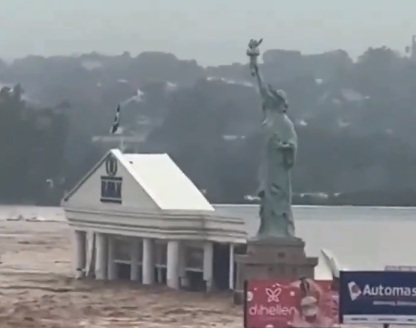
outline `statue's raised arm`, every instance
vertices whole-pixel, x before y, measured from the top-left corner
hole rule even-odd
[[[291,180],[291,169],[295,165],[295,161],[297,146],[297,137],[293,123],[287,115],[288,105],[286,93],[282,90],[277,90],[271,85],[264,82],[260,74],[257,59],[260,54],[259,47],[263,39],[257,40],[251,39],[248,45],[247,55],[250,60],[250,65],[251,74],[256,77],[260,93],[262,99],[263,119],[261,126],[261,133],[264,139],[262,146],[259,176],[259,188],[258,193],[260,200],[260,227],[258,232],[256,238],[267,238],[294,237],[294,224],[291,206],[292,197]]]
[[[259,47],[263,40],[263,39],[258,40],[251,39],[249,42],[247,51],[246,53],[250,60],[249,63],[250,70],[253,77],[256,77],[258,85],[259,90],[262,97],[266,97],[267,95],[267,90],[263,80],[259,71],[258,62],[258,57],[260,53]]]

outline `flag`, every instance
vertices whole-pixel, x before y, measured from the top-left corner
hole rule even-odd
[[[115,134],[117,131],[119,127],[120,115],[120,103],[117,107],[116,112],[116,114],[112,125],[110,129],[110,133],[113,134]]]

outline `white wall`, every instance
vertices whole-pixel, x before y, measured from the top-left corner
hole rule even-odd
[[[123,178],[122,187],[122,204],[117,204],[101,203],[101,176],[107,176],[104,162],[81,186],[69,199],[64,206],[69,206],[91,208],[96,208],[112,210],[117,210],[124,206],[132,208],[139,208],[144,211],[149,210],[154,210],[158,208],[151,198],[135,180],[121,163],[118,161],[118,170],[116,176]]]

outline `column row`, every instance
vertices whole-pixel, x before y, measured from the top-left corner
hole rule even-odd
[[[161,282],[163,273],[160,262],[166,263],[166,283],[168,287],[175,289],[188,286],[185,261],[184,245],[178,240],[171,240],[167,242],[165,257],[164,259],[158,259],[159,266],[155,264],[156,256],[155,240],[148,238],[131,238],[129,259],[130,269],[130,279],[134,281],[140,281],[146,285],[151,285],[156,282]],[[87,259],[91,261],[95,260],[92,266],[95,273],[95,278],[99,280],[112,280],[117,279],[117,266],[115,256],[116,246],[112,235],[100,233],[94,233],[94,241],[89,252],[96,253],[87,255],[87,236],[85,231],[75,231],[75,262],[77,278],[83,278],[87,270]],[[206,283],[207,292],[213,290],[213,266],[214,248],[212,242],[203,242],[203,261],[202,265],[203,279]],[[234,289],[234,247],[230,244],[229,263],[229,288]]]

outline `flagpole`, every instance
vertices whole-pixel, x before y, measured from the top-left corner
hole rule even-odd
[[[121,152],[124,153],[125,149],[124,136],[121,136],[119,147]]]

